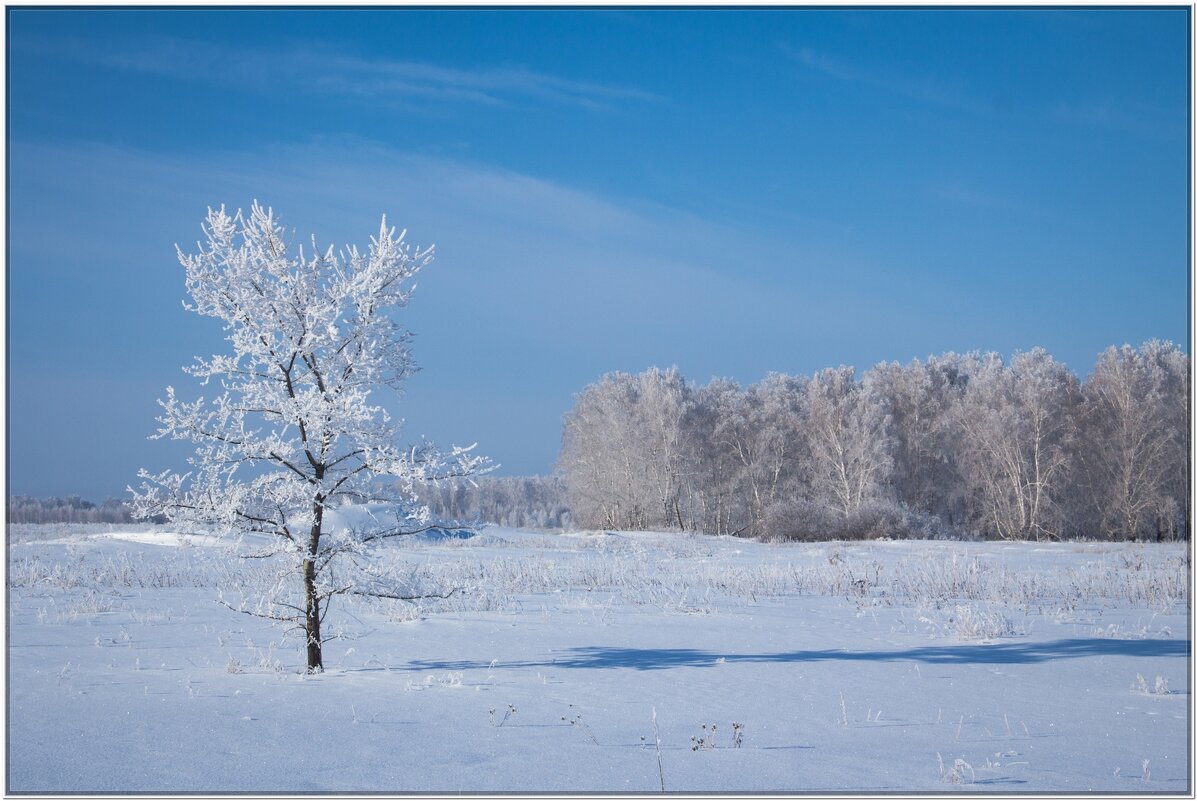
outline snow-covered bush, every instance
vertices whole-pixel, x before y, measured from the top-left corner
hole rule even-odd
[[[776,503],[767,510],[764,535],[767,539],[780,540],[813,541],[836,539],[834,532],[839,523],[836,513],[825,504],[807,501],[786,499]]]
[[[1008,637],[1025,635],[1027,631],[1016,625],[1004,612],[971,603],[955,605],[941,612],[930,612],[921,617],[920,621],[929,625],[941,635],[963,640],[990,640]]]
[[[902,504],[879,500],[865,502],[846,514],[820,502],[785,500],[775,504],[768,510],[764,534],[768,539],[801,541],[891,539],[967,539],[967,534],[944,524],[938,517],[916,512]]]

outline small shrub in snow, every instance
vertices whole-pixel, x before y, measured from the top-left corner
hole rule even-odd
[[[1169,694],[1168,681],[1164,676],[1156,676],[1154,681],[1150,685],[1142,674],[1136,674],[1136,681],[1130,687],[1145,695],[1163,696]]]
[[[596,745],[600,745],[592,730],[582,719],[582,714],[576,711],[568,716],[562,716],[561,720],[571,726],[579,729],[584,732],[589,739]],[[573,704],[568,705],[571,710],[575,709]]]
[[[1171,627],[1163,626],[1158,629],[1152,629],[1150,625],[1143,625],[1136,627],[1123,627],[1116,623],[1112,623],[1103,628],[1099,626],[1093,629],[1093,637],[1106,637],[1112,639],[1138,640],[1151,639],[1172,639]]]
[[[716,739],[717,723],[711,723],[709,729],[706,723],[701,725],[704,733],[701,737],[695,736],[690,737],[692,742],[691,751],[716,748]]]
[[[986,640],[1025,635],[1025,630],[1015,625],[1010,618],[996,610],[988,610],[973,604],[955,605],[947,614],[940,613],[933,616],[925,615],[919,618],[920,622],[929,624],[943,635],[965,640]]]
[[[790,540],[811,542],[838,538],[832,534],[838,524],[835,512],[823,504],[794,500],[784,500],[775,504],[766,511],[765,526],[769,538],[777,540]]]
[[[489,711],[490,722],[493,727],[502,727],[510,717],[516,713],[516,708],[513,704],[508,704],[507,709],[500,720],[496,724],[496,711],[493,707]]]
[[[116,607],[115,599],[111,595],[90,591],[73,599],[64,607],[64,613],[70,620],[103,614],[113,611]]]
[[[966,770],[970,782],[975,781],[975,772],[971,765],[962,758],[956,758],[951,768],[946,768],[941,755],[937,753],[937,757],[939,761],[939,769],[942,781],[946,783],[956,785],[965,783]]]
[[[283,664],[273,656],[273,644],[271,644],[265,652],[257,651],[258,660],[257,665],[260,670],[280,674],[285,671]]]

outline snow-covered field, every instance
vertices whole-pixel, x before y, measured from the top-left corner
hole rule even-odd
[[[295,635],[216,603],[218,590],[269,580],[267,564],[235,558],[238,545],[146,528],[11,526],[8,555],[8,792],[241,791],[718,791],[1190,792],[1190,558],[1184,545],[899,542],[775,544],[677,534],[547,534],[490,528],[470,540],[410,540],[394,550],[388,567],[401,590],[458,592],[448,599],[409,603],[365,598],[335,606],[326,625],[346,636],[325,646],[326,674],[302,676],[303,655]]]

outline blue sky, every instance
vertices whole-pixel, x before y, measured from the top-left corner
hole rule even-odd
[[[8,330],[9,492],[119,496],[139,468],[181,467],[185,449],[147,439],[165,385],[193,392],[179,367],[224,346],[218,325],[186,313],[174,244],[193,244],[208,205],[271,204],[300,239],[363,244],[382,214],[438,253],[406,314],[421,369],[395,407],[409,438],[478,444],[511,475],[550,471],[572,395],[607,371],[674,365],[698,383],[721,375],[752,383],[772,370],[796,373],[976,349],[1010,352],[1041,344],[1083,376],[1106,345],[1165,337],[1188,347],[1188,8],[1165,9],[248,10],[8,9]]]

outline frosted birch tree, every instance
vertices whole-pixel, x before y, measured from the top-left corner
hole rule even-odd
[[[766,519],[769,511],[782,497],[787,478],[795,478],[799,460],[798,455],[804,444],[802,429],[806,399],[806,379],[771,372],[764,380],[749,387],[741,396],[735,425],[729,426],[720,444],[731,452],[739,463],[743,491],[751,511],[751,524],[757,536],[766,533]]]
[[[845,517],[859,508],[864,502],[881,498],[887,493],[893,465],[889,430],[891,419],[883,397],[872,385],[856,382],[854,368],[840,367],[821,370],[807,384],[807,413],[805,430],[810,450],[810,481],[813,495]]]
[[[352,594],[401,597],[368,570],[357,570],[372,546],[434,526],[427,509],[412,502],[415,484],[469,475],[484,468],[485,460],[458,446],[443,454],[428,444],[406,449],[396,443],[399,426],[373,394],[380,388],[399,389],[414,370],[407,331],[390,316],[409,302],[412,277],[433,258],[433,249],[414,249],[384,220],[367,250],[320,251],[313,236],[311,250],[290,253],[283,228],[271,212],[255,202],[248,216],[210,209],[203,229],[206,241],[191,255],[177,249],[190,299],[185,308],[223,322],[232,353],[200,359],[184,371],[216,391],[211,399],[181,400],[168,386],[156,437],[190,441],[195,447],[188,471],[141,472],[142,486],[133,492],[134,509],[141,518],[161,514],[176,525],[202,527],[226,536],[258,535],[269,544],[253,555],[282,561],[279,583],[252,607],[237,610],[292,624],[304,634],[308,672],[323,670],[321,625],[334,596]],[[367,515],[370,524],[330,530],[327,512],[351,502],[385,504],[386,514]]]
[[[640,433],[638,443],[643,453],[646,477],[655,491],[657,508],[660,518],[653,514],[649,516],[649,523],[685,529],[686,523],[681,510],[681,500],[687,463],[683,433],[683,421],[693,405],[692,392],[676,367],[665,370],[651,368],[637,376],[638,391],[635,407],[636,428]]]
[[[570,503],[580,525],[621,529],[647,527],[650,508],[653,504],[648,492],[648,476],[635,413],[639,397],[639,383],[636,376],[616,371],[606,375],[577,395],[573,406],[565,416],[558,466],[567,478]]]
[[[1169,362],[1182,354],[1170,343],[1148,342],[1137,350],[1128,345],[1108,349],[1100,355],[1095,370],[1084,385],[1084,437],[1080,452],[1086,471],[1088,496],[1097,509],[1096,523],[1105,535],[1120,539],[1164,536],[1162,522],[1177,515],[1171,514],[1174,503],[1170,485],[1185,469],[1185,420],[1176,414],[1187,406],[1184,382],[1173,379],[1178,371],[1168,369]]]
[[[921,513],[939,515],[948,520],[959,518],[963,494],[963,479],[958,469],[953,437],[953,415],[967,380],[967,361],[952,352],[939,357],[930,357],[925,364],[916,359],[904,367],[896,363],[878,364],[866,373],[866,379],[873,384],[884,399],[890,413],[894,463],[893,476],[894,491],[898,501]]]
[[[1192,491],[1190,486],[1191,464],[1191,367],[1190,357],[1171,342],[1152,340],[1140,346],[1140,354],[1164,372],[1164,394],[1167,411],[1165,424],[1172,430],[1174,445],[1169,450],[1166,486],[1166,492],[1175,511],[1172,520],[1161,520],[1160,537],[1165,533],[1165,526],[1170,526],[1168,533],[1173,536],[1190,536]]]
[[[676,368],[665,370],[652,368],[637,375],[618,372],[608,374],[576,396],[574,406],[565,417],[563,447],[557,464],[567,477],[573,509],[582,525],[599,525],[611,528],[686,527],[686,517],[682,511],[682,496],[687,482],[685,472],[690,461],[682,428],[693,404],[691,391]]]
[[[981,527],[1003,539],[1055,539],[1062,531],[1065,512],[1061,500],[1075,432],[1076,411],[1079,403],[1079,389],[1075,376],[1040,347],[1015,355],[1008,367],[995,352],[982,357],[969,381],[957,413],[963,467],[974,500],[973,511]]]
[[[729,445],[742,435],[743,420],[739,412],[742,393],[738,384],[730,379],[714,379],[706,385],[695,390],[692,410],[687,419],[688,451],[691,460],[690,477],[687,493],[690,500],[692,521],[691,528],[715,535],[739,534],[752,524],[742,511],[745,506],[740,487],[741,464]]]

